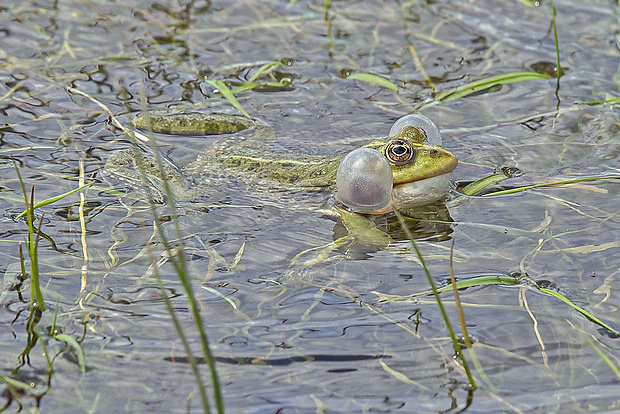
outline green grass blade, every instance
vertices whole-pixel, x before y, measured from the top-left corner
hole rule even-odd
[[[405,375],[405,374],[390,367],[382,360],[384,359],[379,359],[379,362],[384,370],[385,371],[397,380],[407,384],[412,385],[424,391],[430,391],[430,389],[423,384],[417,381],[411,379]]]
[[[246,117],[251,119],[250,115],[247,112],[242,106],[232,92],[224,82],[220,80],[214,79],[207,79],[206,81],[215,88],[220,91],[223,97],[224,97],[240,112]]]
[[[284,62],[279,61],[275,61],[262,65],[253,76],[248,79],[248,82],[252,83],[253,82],[267,70],[275,66],[285,66]]]
[[[483,78],[478,80],[449,90],[441,93],[435,96],[435,100],[441,102],[449,102],[497,85],[539,79],[547,79],[551,76],[534,72],[522,71],[515,71],[498,74]]]
[[[488,187],[504,180],[509,177],[502,173],[495,173],[481,178],[469,184],[459,191],[464,194],[470,196],[475,196]]]
[[[244,83],[231,89],[230,90],[232,94],[234,94],[247,91],[255,88],[260,85],[256,83],[254,83],[244,82]]]
[[[224,414],[224,404],[214,358],[211,352],[199,305],[193,291],[190,273],[188,267],[188,258],[186,254],[175,202],[171,185],[169,180],[164,179],[162,183],[174,231],[179,244],[173,248],[162,225],[146,175],[146,169],[142,162],[137,162],[138,169],[145,185],[149,207],[156,225],[155,227],[163,245],[168,254],[182,286],[183,286],[196,329],[199,335],[199,344],[205,361],[210,372],[212,389],[218,413]],[[208,413],[210,409],[205,387],[201,386],[202,382],[199,370],[195,370],[196,379],[199,385],[199,391],[204,411]],[[164,170],[163,159],[157,147],[156,139],[151,132],[149,141],[155,157],[156,164],[160,171]],[[222,81],[213,80],[208,82],[221,91],[223,95],[229,95],[235,102],[236,99]],[[143,112],[146,111],[146,102],[143,90],[141,90]],[[135,145],[138,145],[133,134],[130,134]],[[247,112],[243,111],[245,115],[249,118]],[[220,88],[221,84],[226,89]],[[173,320],[175,316],[171,313]]]
[[[381,76],[369,73],[354,73],[347,76],[346,79],[358,80],[372,84],[397,92],[401,89],[396,85],[387,79]]]
[[[557,34],[556,17],[556,9],[553,0],[551,0],[552,20],[553,31],[555,47],[556,57],[556,73],[558,80],[562,76],[563,72],[562,71],[560,60],[560,52],[558,38]]]
[[[30,305],[35,307],[41,311],[45,311],[46,308],[40,287],[38,262],[37,245],[38,236],[35,237],[34,224],[34,185],[32,188],[30,200],[29,202],[28,199],[24,183],[16,163],[13,161],[14,166],[20,185],[24,200],[26,212],[26,219],[28,227],[28,247],[30,262],[30,272],[31,290]]]
[[[31,384],[27,383],[8,377],[6,377],[0,374],[0,382],[4,383],[7,389],[13,398],[19,403],[20,409],[24,409],[28,413],[33,412],[23,400],[21,397],[29,395],[27,394],[33,390]],[[36,412],[39,413],[38,409]],[[7,407],[3,407],[6,409]]]
[[[210,407],[208,399],[204,390],[205,386],[199,371],[198,363],[191,348],[189,341],[181,323],[177,316],[176,311],[164,287],[158,266],[154,266],[154,271],[156,275],[158,284],[168,312],[170,315],[175,329],[186,353],[188,358],[188,362],[193,373],[199,392],[205,413],[210,413]],[[152,254],[152,252],[149,248],[149,252],[153,263],[157,263]]]
[[[589,335],[579,328],[575,326],[569,321],[567,320],[572,329],[577,330],[583,338],[587,341],[590,346],[608,366],[614,373],[620,380],[620,370],[616,366],[595,344]]]
[[[582,314],[593,322],[615,334],[620,336],[620,333],[594,316],[584,309],[575,304],[559,292],[545,288],[539,287],[539,290],[544,293],[548,294],[558,299],[567,304],[571,307],[577,311]]]
[[[468,279],[456,281],[456,289],[462,289],[490,285],[501,285],[506,286],[515,285],[520,283],[520,279],[510,276],[481,276]],[[426,290],[428,291],[418,292],[413,294],[401,296],[394,296],[387,299],[382,299],[377,303],[383,303],[413,299],[419,297],[432,295],[434,290]],[[439,293],[452,291],[453,287],[452,284],[435,289]]]
[[[60,195],[49,198],[38,203],[34,204],[33,208],[35,209],[49,205],[58,201],[85,188],[89,187],[95,183],[93,182],[86,184],[81,186],[73,190],[67,192]],[[16,217],[16,220],[26,215],[28,211],[24,211]]]
[[[86,373],[86,368],[84,356],[83,351],[80,345],[76,339],[66,334],[62,334],[53,335],[55,339],[66,343],[69,346],[74,349],[76,353],[79,365],[82,373]]]
[[[620,97],[613,97],[615,98],[610,98],[602,100],[592,101],[586,101],[580,103],[591,106],[594,106],[604,104],[616,104],[620,103]]]
[[[526,190],[534,188],[553,186],[575,183],[592,181],[601,180],[616,179],[620,179],[620,175],[614,175],[612,176],[584,177],[580,178],[559,181],[548,183],[542,183],[525,186],[506,190],[499,191],[482,195],[482,197],[487,197],[500,195],[517,193]]]

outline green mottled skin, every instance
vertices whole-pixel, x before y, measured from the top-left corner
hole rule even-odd
[[[234,133],[254,127],[254,122],[248,118],[233,115],[221,114],[215,114],[187,113],[174,115],[150,113],[147,117],[143,114],[138,115],[133,121],[134,126],[139,129],[172,134],[185,135],[218,135]]]
[[[275,138],[273,130],[262,122],[231,115],[193,113],[176,115],[152,115],[149,122],[142,117],[138,117],[134,122],[135,127],[151,129],[156,132],[191,135],[234,133],[249,128],[254,129],[253,138],[236,136],[217,143],[200,155],[180,173],[173,165],[166,164],[163,175],[171,182],[175,198],[189,200],[208,194],[208,186],[191,186],[185,177],[194,179],[199,183],[213,183],[214,179],[232,176],[237,180],[249,183],[273,182],[292,187],[318,188],[334,186],[338,166],[345,154],[334,157],[284,153],[272,149]],[[415,151],[415,156],[411,162],[404,165],[397,165],[387,157],[392,167],[394,187],[448,173],[456,166],[456,159],[453,154],[439,146],[428,145],[423,131],[413,127],[406,127],[395,137],[388,137],[374,140],[363,147],[376,149],[385,156],[388,145],[396,140],[406,141]],[[112,154],[104,168],[108,175],[134,182],[139,179],[135,165],[137,157],[144,162],[147,175],[154,187],[161,189],[162,174],[158,170],[153,161],[154,156],[146,152],[140,154],[134,150],[121,150]]]

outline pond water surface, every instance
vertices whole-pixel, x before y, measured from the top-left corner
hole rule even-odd
[[[101,177],[104,163],[114,150],[131,146],[129,137],[112,122],[111,113],[126,126],[144,98],[148,109],[164,109],[177,104],[197,104],[206,111],[236,112],[204,78],[222,80],[232,88],[252,78],[263,64],[281,61],[255,80],[263,86],[236,94],[245,111],[276,129],[281,151],[336,154],[388,133],[391,124],[402,115],[417,111],[432,119],[443,132],[444,145],[460,158],[453,180],[465,183],[503,167],[517,167],[534,181],[619,175],[620,9],[614,1],[555,1],[562,76],[555,77],[556,54],[550,1],[529,7],[526,1],[334,1],[327,7],[320,1],[4,0],[0,6],[0,161],[1,256],[0,339],[3,384],[11,378],[29,385],[14,396],[4,384],[0,402],[9,411],[38,407],[43,412],[200,412],[197,385],[161,294],[169,295],[193,350],[200,355],[198,336],[183,290],[158,238],[142,194],[112,186]],[[527,275],[531,279],[512,286],[481,285],[460,291],[473,348],[465,352],[478,389],[470,387],[433,296],[425,295],[407,300],[381,302],[390,295],[405,296],[429,290],[425,273],[394,216],[379,217],[374,224],[392,237],[389,244],[358,243],[332,244],[348,232],[338,220],[321,210],[330,193],[258,189],[232,178],[198,201],[177,204],[194,290],[216,362],[226,409],[232,413],[387,412],[620,412],[620,338],[562,301],[536,287],[547,286],[613,329],[620,329],[620,238],[619,180],[602,180],[486,198],[451,195],[446,202],[411,213],[408,223],[438,285],[447,283],[452,241],[454,272],[459,281],[484,276]],[[79,187],[81,162],[89,188],[36,211],[43,216],[38,247],[42,291],[48,310],[40,315],[29,310],[30,280],[19,283],[19,244],[27,239],[27,223],[15,218],[25,207],[12,159],[16,161],[28,191],[34,185],[36,202]],[[493,75],[516,71],[544,73],[551,77],[497,85],[451,101],[433,101],[434,94]],[[162,152],[183,167],[214,142],[214,138],[156,135]],[[86,368],[82,374],[75,349],[48,335],[57,307],[56,329],[80,342]],[[380,75],[398,87],[397,92],[373,83],[345,78],[350,72]],[[441,294],[452,324],[460,333],[453,294]],[[164,290],[159,289],[152,261],[159,263]],[[28,333],[34,317],[40,340]],[[164,230],[174,239],[173,223],[164,222]],[[209,383],[207,366],[201,362],[202,377]],[[42,344],[53,359],[49,367]]]

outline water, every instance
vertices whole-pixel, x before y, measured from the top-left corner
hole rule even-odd
[[[246,111],[274,126],[284,150],[332,153],[353,148],[372,137],[385,135],[394,121],[432,98],[432,89],[411,59],[410,43],[439,92],[503,71],[534,70],[552,74],[556,58],[548,1],[535,8],[507,1],[441,2],[333,2],[327,11],[320,2],[35,2],[5,1],[0,7],[0,109],[3,115],[0,142],[3,274],[6,285],[18,265],[18,243],[26,239],[26,223],[12,220],[24,207],[11,158],[16,160],[28,189],[35,184],[37,201],[77,188],[81,159],[87,182],[96,181],[85,193],[85,238],[80,225],[78,194],[38,210],[44,214],[39,252],[43,294],[51,310],[58,304],[57,327],[82,343],[87,369],[82,375],[73,350],[44,334],[53,322],[53,311],[45,312],[36,326],[54,359],[51,374],[38,343],[27,337],[29,283],[23,284],[23,299],[4,285],[0,313],[3,375],[34,384],[21,398],[23,403],[46,412],[170,412],[201,411],[195,382],[159,290],[145,246],[155,230],[144,204],[129,197],[119,198],[101,178],[101,169],[112,150],[130,145],[92,96],[126,124],[128,111],[139,111],[141,90],[151,110],[176,104],[202,103],[214,94],[203,75],[233,83],[249,79],[263,63],[284,59],[290,64],[258,80],[292,79],[292,89],[237,94]],[[219,187],[200,204],[181,204],[180,217],[195,291],[217,363],[227,412],[271,413],[316,412],[572,412],[618,410],[618,378],[593,347],[620,367],[618,339],[556,298],[526,286],[478,286],[460,292],[478,366],[467,351],[478,389],[470,393],[463,370],[453,362],[449,335],[432,297],[380,304],[378,295],[407,295],[428,290],[427,280],[394,217],[377,219],[376,226],[388,230],[394,241],[388,245],[349,244],[315,255],[347,231],[335,219],[317,211],[329,194],[316,192],[299,198],[281,191],[269,197],[235,182]],[[619,96],[618,7],[609,1],[585,2],[557,1],[557,24],[564,77],[507,84],[474,95],[421,109],[443,130],[444,145],[460,158],[455,180],[464,182],[505,166],[518,167],[536,180],[619,174],[619,108],[611,104],[588,106],[576,104]],[[441,285],[448,279],[450,245],[454,238],[454,270],[458,279],[525,272],[536,281],[546,280],[577,305],[618,330],[618,181],[609,180],[484,199],[454,198],[427,213],[436,221],[412,225],[433,276]],[[160,246],[153,247],[166,289],[197,353],[197,336],[181,287]],[[162,151],[184,166],[212,143],[211,139],[159,136]],[[341,76],[346,72],[368,72],[384,76],[403,89],[397,93]],[[453,325],[458,325],[452,294],[442,294]],[[228,103],[215,99],[207,107],[230,111]],[[19,357],[30,344],[34,347],[22,368]],[[2,391],[9,412],[20,406]]]

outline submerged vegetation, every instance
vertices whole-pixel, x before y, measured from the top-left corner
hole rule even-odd
[[[28,3],[0,9],[10,29],[0,50],[0,103],[7,122],[0,129],[0,154],[6,168],[0,194],[5,214],[3,282],[2,286],[3,410],[56,411],[166,411],[184,404],[187,411],[275,412],[298,406],[309,411],[410,411],[419,406],[429,411],[502,409],[508,412],[615,410],[620,404],[613,383],[620,379],[617,278],[618,274],[617,206],[620,79],[615,63],[620,53],[604,40],[613,34],[613,10],[590,8],[580,22],[571,22],[571,3],[538,5],[525,0],[501,3],[472,2],[467,6],[389,2],[360,9],[334,1],[244,6],[206,2],[124,4],[120,14],[105,2],[55,2],[49,9]],[[162,201],[153,193],[122,192],[100,179],[101,165],[116,148],[149,146],[161,171],[167,156],[184,160],[207,145],[194,138],[159,137],[145,124],[147,144],[138,141],[130,120],[133,114],[152,110],[212,110],[274,122],[285,154],[301,147],[346,149],[402,113],[420,112],[432,118],[444,131],[444,144],[456,152],[465,169],[455,171],[456,189],[448,202],[371,218],[344,212],[337,218],[316,213],[326,195],[308,192],[299,197],[318,201],[309,209],[283,189],[271,188],[273,201],[240,180],[228,183],[197,203],[179,203],[165,178]],[[570,51],[588,43],[593,57],[582,60]],[[19,33],[28,28],[27,54],[19,51]],[[580,387],[596,388],[598,393],[573,392]],[[603,19],[593,33],[586,24]]]

